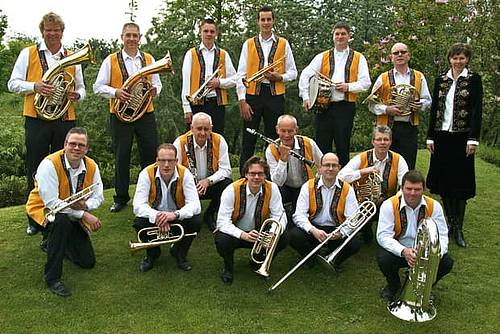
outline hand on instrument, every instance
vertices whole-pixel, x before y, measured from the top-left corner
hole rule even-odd
[[[319,242],[323,242],[328,236],[328,235],[329,234],[324,231],[315,227],[313,227],[310,231],[310,232]]]
[[[391,106],[387,106],[386,110],[386,114],[392,116],[399,116],[401,114],[401,110],[400,110],[399,106],[395,105],[389,105]]]
[[[375,166],[371,166],[361,169],[360,172],[361,176],[366,175],[371,173],[375,173],[380,174],[380,172]]]
[[[255,242],[257,239],[259,235],[259,232],[255,230],[252,230],[248,232],[242,232],[241,236],[239,237],[243,240],[250,242]]]
[[[116,89],[115,93],[115,97],[122,102],[127,102],[131,99],[132,95],[128,92],[126,90],[119,88],[120,89]]]
[[[434,143],[429,143],[428,145],[427,143],[427,148],[431,154],[434,154]]]
[[[420,100],[415,100],[413,103],[413,108],[415,108],[417,110],[421,110],[422,104],[421,100],[419,99]]]
[[[88,223],[90,224],[90,229],[94,232],[100,229],[101,227],[101,223],[99,219],[95,216],[87,211],[85,211],[83,216],[82,219],[83,219]]]
[[[70,206],[71,209],[78,210],[82,210],[87,211],[88,209],[86,202],[86,199],[82,199],[76,202],[71,205]]]
[[[192,112],[186,112],[188,113],[184,113],[184,122],[187,124],[191,124],[192,120],[192,116],[193,116]]]
[[[409,266],[409,267],[413,268],[415,265],[416,261],[417,253],[416,249],[407,247],[403,249],[402,254]]]
[[[467,144],[466,147],[466,156],[468,157],[474,154],[476,151],[477,146],[473,144]]]
[[[196,185],[197,190],[199,195],[203,195],[207,192],[206,191],[210,185],[208,178],[207,178],[200,180]]]
[[[340,92],[345,93],[349,91],[349,88],[348,83],[341,82],[343,83],[335,83],[335,89]]]
[[[76,101],[80,99],[80,94],[78,92],[74,91],[70,91],[68,94],[68,99],[71,101]]]
[[[283,145],[281,145],[279,146],[280,160],[286,162],[287,162],[289,158],[291,148],[287,146]]]
[[[268,80],[272,82],[281,81],[283,80],[282,75],[275,71],[269,71],[264,73],[264,77]]]
[[[220,87],[220,82],[219,78],[214,78],[208,82],[206,86],[208,88],[211,90],[215,90],[216,88]]]
[[[249,121],[252,119],[253,111],[249,104],[244,100],[240,100],[239,103],[240,113],[242,117],[245,121]]]
[[[308,111],[310,110],[312,106],[310,104],[310,100],[304,100],[303,102],[303,106],[306,112],[310,112]]]
[[[49,84],[42,81],[37,81],[39,82],[35,82],[34,87],[34,91],[44,96],[48,96],[52,94],[53,93],[55,89],[54,86]]]
[[[156,97],[157,93],[157,88],[155,87],[151,87],[150,91],[149,89],[149,94],[152,98]]]

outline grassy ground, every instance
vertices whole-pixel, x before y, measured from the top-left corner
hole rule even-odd
[[[455,268],[436,288],[438,317],[432,322],[417,324],[400,321],[388,313],[385,302],[379,298],[378,291],[384,284],[384,279],[375,262],[376,244],[365,247],[347,262],[343,273],[335,274],[318,265],[312,269],[300,269],[272,294],[266,289],[293,266],[299,259],[293,250],[288,248],[277,257],[272,267],[273,278],[268,282],[254,275],[248,267],[248,250],[236,251],[235,280],[232,286],[224,286],[218,276],[222,261],[216,253],[212,237],[204,227],[192,246],[189,258],[194,269],[187,273],[179,271],[166,250],[153,270],[144,274],[137,270],[142,254],[130,255],[126,243],[134,237],[131,226],[133,215],[130,207],[116,215],[108,212],[113,191],[106,191],[107,202],[97,213],[105,224],[102,230],[92,236],[98,262],[94,269],[85,271],[65,261],[63,279],[73,291],[73,297],[64,299],[51,294],[45,287],[42,274],[45,255],[38,247],[39,236],[29,237],[24,234],[26,221],[23,206],[0,209],[0,332],[5,333],[143,333],[147,332],[174,333],[341,333],[407,333],[495,333],[500,327],[498,312],[500,308],[499,293],[500,238],[498,228],[500,169],[478,159],[477,166],[478,196],[469,202],[464,233],[470,246],[464,250],[451,244],[450,253],[455,260]],[[420,151],[418,165],[420,170],[427,171],[428,153]]]

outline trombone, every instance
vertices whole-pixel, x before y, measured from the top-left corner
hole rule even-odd
[[[170,230],[164,233],[161,232],[158,226],[147,227],[142,229],[137,232],[137,236],[138,242],[129,241],[129,248],[131,252],[139,251],[139,250],[151,248],[156,247],[167,244],[175,243],[179,241],[184,237],[192,236],[196,236],[197,232],[186,234],[182,225],[178,224],[170,224]],[[153,236],[153,239],[149,241],[143,241],[141,235],[149,237]],[[178,233],[176,234],[172,232],[173,229],[177,229]]]
[[[186,96],[187,99],[191,104],[196,105],[202,105],[204,102],[205,97],[209,94],[208,93],[212,91],[212,89],[208,88],[207,85],[211,80],[215,78],[219,78],[219,73],[222,69],[222,65],[221,63],[215,71],[214,71],[212,75],[208,77],[202,85],[191,95]]]
[[[265,73],[275,69],[283,64],[285,60],[285,55],[274,62],[269,64],[256,72],[249,78],[243,78],[242,81],[245,87],[248,88],[248,87],[251,82],[255,82],[258,83],[264,80],[265,76]]]

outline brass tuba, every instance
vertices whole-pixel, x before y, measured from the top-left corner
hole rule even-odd
[[[265,76],[265,73],[275,69],[283,64],[285,60],[285,55],[274,62],[269,64],[256,72],[249,78],[243,78],[242,81],[244,85],[244,86],[248,88],[249,84],[249,83],[254,82],[258,83],[264,80]]]
[[[123,122],[133,122],[139,119],[146,111],[147,107],[152,99],[151,92],[153,88],[151,84],[147,79],[147,76],[161,72],[166,71],[174,72],[172,65],[172,60],[168,51],[164,58],[149,65],[144,67],[140,70],[129,77],[123,84],[121,88],[129,92],[132,96],[129,101],[123,102],[116,98],[113,105],[113,111],[117,117],[119,119]]]
[[[42,81],[54,86],[54,92],[48,96],[45,96],[37,92],[34,97],[34,106],[37,113],[42,119],[52,121],[60,118],[65,114],[72,101],[68,99],[68,93],[73,90],[75,86],[74,77],[69,73],[64,70],[67,67],[79,64],[88,61],[95,64],[95,62],[91,47],[88,42],[85,46],[76,52],[54,63],[45,73],[42,78]]]
[[[372,173],[364,175],[359,179],[352,183],[358,202],[361,203],[366,200],[372,201],[376,203],[381,195],[382,191],[381,185],[383,180],[379,173],[372,172]]]
[[[430,298],[432,287],[436,279],[440,260],[440,247],[439,234],[436,222],[430,218],[426,218],[421,221],[417,231],[414,247],[417,251],[417,256],[415,266],[409,269],[407,278],[398,301],[392,302],[388,304],[388,310],[395,316],[400,319],[408,321],[423,322],[431,320],[436,316],[436,310]]]
[[[211,90],[212,89],[210,89],[206,87],[207,85],[212,79],[220,77],[219,73],[222,69],[222,64],[220,64],[210,77],[206,79],[204,83],[191,95],[186,96],[186,98],[191,104],[196,105],[202,105],[204,102],[205,98]]]
[[[156,247],[167,244],[175,243],[179,241],[184,237],[191,236],[195,236],[198,234],[196,232],[185,234],[184,229],[181,224],[171,224],[169,231],[165,233],[161,233],[159,226],[154,226],[141,229],[137,232],[137,236],[138,242],[129,241],[129,248],[131,252]],[[154,237],[149,241],[142,241],[146,237]],[[177,229],[176,233],[172,232]]]
[[[262,265],[255,272],[260,275],[266,277],[270,277],[269,271],[274,252],[276,248],[283,229],[277,220],[270,218],[264,221],[259,232],[259,235],[250,253],[251,259],[254,262]]]

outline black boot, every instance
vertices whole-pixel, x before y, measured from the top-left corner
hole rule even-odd
[[[448,238],[451,239],[453,238],[454,232],[453,234],[454,228],[454,221],[455,219],[452,207],[452,201],[450,198],[444,197],[442,194],[441,196],[444,210],[447,222],[448,230]]]
[[[466,248],[465,247],[467,246],[463,234],[463,225],[465,213],[466,205],[466,201],[464,200],[457,200],[457,215],[455,223],[454,238],[458,246]]]

